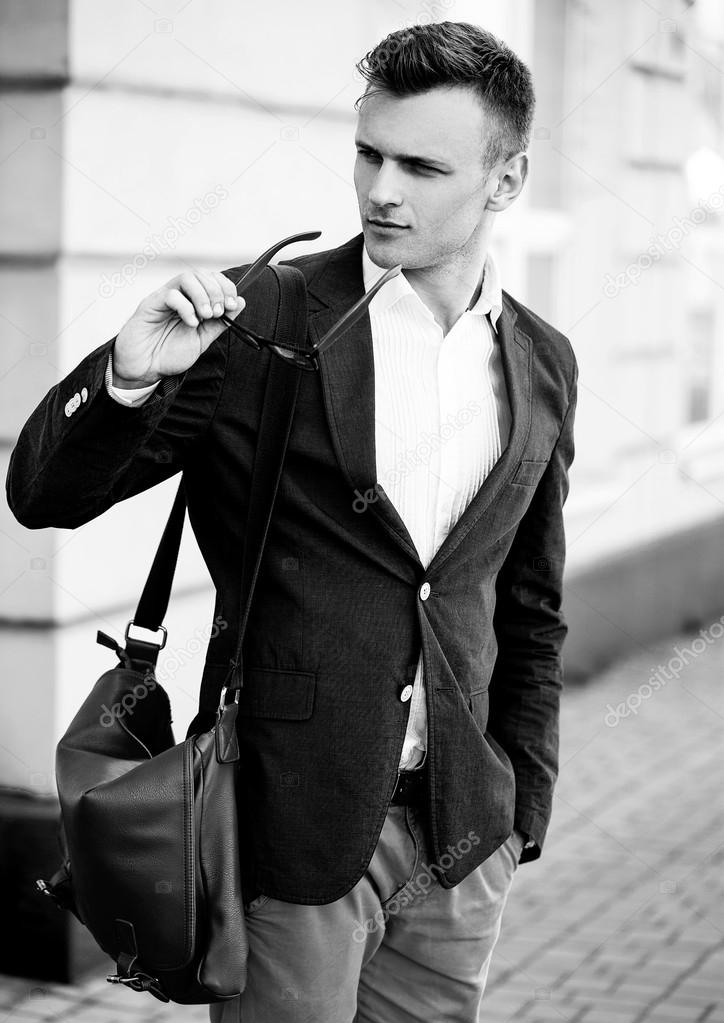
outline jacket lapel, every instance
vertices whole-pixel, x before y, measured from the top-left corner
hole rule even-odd
[[[420,566],[419,555],[400,515],[376,479],[374,356],[369,315],[365,314],[345,335],[320,356],[320,368],[326,415],[337,459],[353,493],[350,499],[359,498],[377,518],[396,544]],[[502,360],[511,408],[511,426],[508,444],[488,476],[434,557],[429,569],[438,567],[456,548],[497,494],[509,472],[518,462],[529,432],[531,411],[530,338],[515,329],[516,314],[506,297],[498,323]],[[318,342],[324,334],[364,293],[361,258],[363,238],[361,233],[344,245],[331,251],[327,260],[308,282],[310,301],[309,327],[312,343]]]
[[[496,497],[520,460],[530,432],[532,408],[531,379],[532,344],[530,338],[516,328],[517,315],[504,292],[503,309],[497,322],[498,334],[505,380],[511,411],[511,422],[508,443],[499,458],[434,556],[428,568],[428,572],[438,569],[467,535]]]
[[[350,500],[364,501],[397,545],[419,564],[419,557],[412,540],[398,512],[376,480],[375,409],[374,358],[369,314],[365,314],[345,335],[320,356],[320,368],[326,415],[337,459],[352,491]],[[309,326],[312,343],[318,342],[324,334],[364,293],[361,258],[363,238],[362,233],[330,254],[329,260],[308,283],[309,295],[321,301],[322,307],[314,311],[310,302]]]

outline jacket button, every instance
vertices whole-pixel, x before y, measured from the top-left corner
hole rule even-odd
[[[430,586],[428,582],[424,582],[421,586],[419,592],[420,599],[424,601],[427,600],[430,594],[431,590]]]
[[[408,684],[403,689],[400,694],[400,700],[403,702],[407,702],[411,698],[413,690],[413,686]]]
[[[87,402],[88,395],[88,391],[86,387],[83,387],[80,393],[80,396],[83,403]]]

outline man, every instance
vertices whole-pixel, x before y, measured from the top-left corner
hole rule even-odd
[[[568,340],[502,291],[488,247],[495,216],[509,207],[524,186],[534,98],[528,69],[502,42],[465,22],[402,29],[388,37],[358,65],[368,84],[359,105],[354,175],[363,233],[337,249],[291,260],[307,278],[310,340],[317,340],[389,266],[404,269],[373,298],[367,315],[320,358],[320,373],[303,373],[282,481],[247,634],[241,707],[243,859],[250,947],[249,984],[240,999],[211,1009],[212,1021],[337,1023],[471,1023],[485,1017],[480,1002],[516,863],[539,857],[549,819],[557,768],[560,655],[566,627],[560,611],[564,545],[562,514],[572,457],[577,365]],[[235,342],[218,318],[224,310],[244,318],[244,306],[226,275],[187,272],[147,297],[115,338],[91,353],[43,400],[22,431],[8,473],[8,498],[17,518],[31,528],[79,525],[133,494],[183,470],[190,518],[217,590],[215,614],[235,620],[240,541],[269,351],[256,353]],[[212,638],[203,677],[200,723],[213,707],[228,668]]]

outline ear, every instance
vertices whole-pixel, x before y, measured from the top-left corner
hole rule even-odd
[[[504,165],[494,168],[489,183],[491,191],[485,206],[486,210],[500,212],[508,208],[520,193],[528,175],[528,157],[526,153],[520,153],[509,159]]]

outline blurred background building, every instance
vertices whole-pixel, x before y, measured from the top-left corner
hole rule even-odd
[[[283,235],[319,227],[324,248],[340,244],[360,231],[352,179],[354,101],[364,89],[354,65],[386,32],[423,21],[468,20],[493,30],[531,64],[538,94],[529,183],[516,206],[498,219],[494,246],[505,288],[571,337],[580,365],[576,458],[566,510],[568,557],[566,670],[569,678],[584,677],[614,657],[685,625],[709,622],[724,606],[724,357],[722,90],[724,8],[715,0],[372,0],[242,3],[225,0],[3,0],[0,9],[0,460],[3,478],[19,429],[43,395],[90,351],[112,337],[142,297],[187,266],[218,269],[244,263]],[[76,530],[25,530],[0,506],[3,713],[0,723],[0,787],[44,800],[52,794],[54,746],[92,681],[116,659],[94,641],[98,627],[120,638],[132,613],[178,483],[176,477]],[[172,699],[179,736],[192,717],[213,613],[213,593],[192,533],[187,528],[159,671]]]

